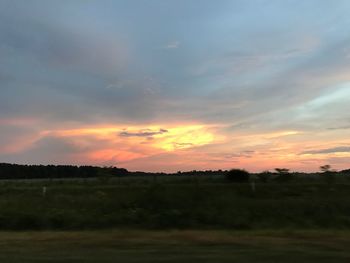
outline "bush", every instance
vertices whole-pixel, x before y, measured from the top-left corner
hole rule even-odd
[[[250,174],[246,170],[238,169],[233,169],[229,171],[225,176],[226,179],[231,182],[235,182],[239,183],[248,182],[249,180]]]

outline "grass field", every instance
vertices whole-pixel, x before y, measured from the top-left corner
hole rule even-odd
[[[202,262],[309,262],[350,262],[350,185],[348,180],[329,185],[321,181],[299,181],[280,183],[256,183],[254,192],[249,183],[235,184],[220,180],[189,178],[162,178],[156,181],[152,178],[125,178],[117,180],[101,181],[72,180],[54,181],[41,180],[35,181],[1,181],[0,189],[0,262],[12,263],[39,262],[170,262]],[[45,185],[47,192],[42,192]]]
[[[239,230],[282,229],[288,228],[303,229],[350,229],[350,184],[346,182],[329,186],[321,182],[271,183],[265,183],[256,184],[256,191],[252,192],[250,184],[238,184],[219,181],[207,181],[199,182],[193,181],[175,182],[163,180],[155,183],[151,181],[143,181],[142,179],[126,178],[123,182],[114,181],[106,182],[62,181],[52,182],[48,181],[4,182],[0,183],[0,230],[85,230],[119,228],[158,229],[231,229]],[[46,194],[42,192],[42,186],[46,186]]]
[[[16,263],[37,262],[117,262],[129,263],[134,262],[179,262],[183,263],[192,262],[306,262],[334,262],[341,263],[350,262],[350,231],[334,231],[330,230],[324,231],[293,230],[287,231],[246,231],[242,232],[232,231],[196,231],[192,230],[172,231],[108,230],[110,231],[58,232],[0,232],[0,262]]]

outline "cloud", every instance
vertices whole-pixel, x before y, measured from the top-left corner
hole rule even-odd
[[[346,125],[346,126],[332,127],[326,129],[330,130],[343,130],[350,129],[350,125]]]
[[[176,49],[180,47],[180,42],[178,41],[174,41],[169,43],[165,46],[164,45],[164,49]]]
[[[164,129],[160,129],[157,131],[153,131],[150,129],[144,129],[136,132],[132,132],[124,131],[119,133],[120,136],[125,137],[153,137],[154,135],[158,135],[163,134],[168,132],[168,130]]]
[[[345,146],[341,146],[339,147],[335,147],[323,149],[317,150],[311,150],[302,152],[301,154],[321,154],[338,153],[350,153],[350,147]]]
[[[45,155],[48,154],[53,154],[61,156],[63,156],[67,154],[72,154],[86,151],[85,147],[80,146],[80,145],[70,138],[59,137],[51,136],[45,136],[36,142],[31,150],[31,151],[35,151],[40,150],[41,154]]]
[[[14,80],[15,78],[12,76],[8,74],[5,74],[0,72],[0,82],[3,86],[3,84],[8,84],[9,82]]]
[[[349,4],[346,0],[331,4],[326,1],[288,2],[283,4],[278,1],[249,3],[245,1],[221,1],[220,5],[208,0],[201,1],[201,12],[198,12],[198,2],[194,0],[164,1],[106,1],[102,4],[98,1],[57,1],[48,3],[35,0],[19,5],[13,0],[0,1],[0,127],[0,143],[1,159],[19,161],[31,160],[76,161],[98,164],[130,161],[127,165],[136,167],[136,159],[145,158],[145,162],[139,160],[139,168],[165,165],[162,160],[172,161],[168,169],[231,166],[233,161],[238,165],[266,168],[274,158],[279,165],[288,164],[298,167],[297,162],[308,163],[310,156],[299,154],[300,149],[315,149],[325,141],[329,150],[339,150],[338,145],[348,145],[349,140],[344,131],[348,128],[349,66],[349,50],[350,38],[344,33],[350,25],[347,12]],[[78,136],[58,134],[58,130],[81,132]],[[326,158],[321,154],[313,157],[315,163]],[[106,135],[105,126],[117,127]],[[86,127],[95,127],[96,132],[91,135]],[[185,124],[198,124],[202,127],[191,127]],[[34,123],[29,118],[41,120]],[[292,135],[287,131],[299,131]]]
[[[0,26],[0,36],[5,49],[2,53],[6,52],[16,56],[20,55],[26,60],[31,59],[38,62],[46,67],[56,69],[62,70],[66,72],[74,70],[79,72],[107,76],[119,72],[126,63],[127,59],[127,49],[118,38],[105,35],[101,35],[96,32],[75,31],[71,28],[67,28],[63,25],[49,21],[43,23],[39,23],[33,19],[29,19],[25,21],[7,16],[4,16],[2,23],[7,26]]]
[[[25,119],[0,119],[0,154],[4,155],[8,155],[19,152],[31,147],[32,144],[39,138],[40,128],[36,126],[39,124],[35,120]]]
[[[350,122],[350,119],[346,118],[345,119],[341,119],[338,123],[337,121],[338,125],[339,126],[335,126],[327,128],[329,130],[343,130],[350,129],[350,124],[346,124]]]
[[[10,162],[30,163],[35,164],[77,164],[77,159],[74,157],[79,154],[83,154],[84,149],[82,148],[72,140],[68,138],[63,138],[52,136],[46,136],[37,138],[36,136],[36,140],[30,141],[26,147],[20,147],[15,151],[5,154],[0,155],[5,161]]]

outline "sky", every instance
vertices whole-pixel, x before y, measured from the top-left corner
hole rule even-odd
[[[58,164],[116,166],[132,170],[167,172],[198,170],[242,168],[255,172],[283,167],[296,171],[317,171],[321,165],[329,164],[335,169],[350,169],[350,0],[298,0],[112,0],[0,0],[0,162],[27,164]]]

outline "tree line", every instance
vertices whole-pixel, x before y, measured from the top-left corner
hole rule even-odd
[[[195,170],[183,172],[179,171],[175,173],[165,173],[161,172],[155,173],[138,171],[134,172],[131,172],[124,168],[119,168],[114,166],[106,167],[90,166],[86,165],[82,166],[66,165],[24,165],[18,164],[0,163],[0,179],[39,179],[82,178],[113,177],[136,176],[151,176],[155,177],[170,176],[193,177],[209,176],[210,177],[225,177],[228,181],[237,182],[246,182],[253,178],[255,178],[262,182],[266,182],[271,180],[278,181],[288,181],[294,178],[311,174],[291,172],[289,169],[283,168],[276,168],[275,171],[265,171],[258,173],[250,173],[242,169],[222,170]],[[331,169],[329,165],[320,166],[320,173],[310,173],[313,175],[324,175],[331,179],[336,175],[350,175],[350,169],[344,170],[338,172]]]
[[[0,163],[0,179],[39,179],[62,178],[92,178],[104,176],[124,176],[128,174],[127,170],[123,168],[111,167],[82,166],[66,165],[22,165],[16,164]]]

